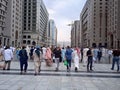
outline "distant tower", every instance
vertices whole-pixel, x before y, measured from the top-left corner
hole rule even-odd
[[[49,22],[48,34],[49,40],[49,45],[52,46],[50,45],[56,46],[57,44],[57,30],[54,20],[50,19]]]

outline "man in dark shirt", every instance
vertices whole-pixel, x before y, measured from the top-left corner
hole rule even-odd
[[[112,66],[111,70],[114,70],[115,61],[117,64],[117,73],[119,70],[119,62],[120,50],[116,49],[114,50],[113,51],[113,59]]]
[[[56,70],[54,71],[58,71],[59,70],[59,66],[61,54],[61,50],[60,47],[57,47],[53,52],[55,56],[55,58]]]
[[[89,71],[93,71],[92,68],[93,60],[93,56],[91,48],[89,48],[89,50],[87,52],[88,59],[87,68],[88,73]],[[90,68],[89,70],[89,66],[90,64]]]

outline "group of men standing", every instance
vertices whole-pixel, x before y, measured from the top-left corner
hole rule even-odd
[[[102,57],[104,53],[101,49],[93,48],[87,48],[81,49],[77,47],[72,48],[69,46],[68,46],[65,48],[56,47],[52,48],[43,46],[44,47],[36,46],[34,47],[32,46],[29,51],[25,46],[22,46],[22,47],[17,54],[19,56],[18,58],[20,62],[20,74],[26,73],[27,71],[28,63],[28,59],[32,59],[34,62],[35,74],[33,75],[38,75],[40,73],[41,69],[41,62],[44,61],[46,62],[46,66],[52,66],[54,59],[55,65],[55,71],[58,71],[59,69],[60,61],[67,62],[66,67],[68,72],[70,72],[71,68],[71,64],[72,60],[74,62],[75,70],[76,71],[78,71],[79,67],[80,59],[82,63],[83,61],[83,66],[87,66],[87,70],[88,72],[93,71],[92,66],[93,68],[93,62],[97,61],[100,62],[101,58]],[[13,58],[13,52],[10,48],[9,46],[6,46],[4,50],[1,47],[0,54],[0,55],[3,54],[5,62],[4,61],[4,65],[0,65],[0,68],[3,68],[3,70],[10,70],[10,65],[11,61]],[[117,71],[119,71],[119,62],[120,50],[116,49],[114,50],[108,50],[109,58],[111,58],[110,54],[111,56],[112,54],[112,66],[111,70],[114,70],[115,61],[117,64]],[[7,69],[6,67],[7,64]],[[61,59],[63,60],[60,60]]]

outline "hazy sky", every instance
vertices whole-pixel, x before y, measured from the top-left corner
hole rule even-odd
[[[70,41],[71,33],[70,35],[71,29],[71,27],[67,25],[73,22],[71,21],[78,20],[79,20],[80,16],[80,13],[86,1],[87,0],[43,0],[47,9],[49,13],[49,17],[50,19],[54,19],[55,22],[58,30],[58,41]]]

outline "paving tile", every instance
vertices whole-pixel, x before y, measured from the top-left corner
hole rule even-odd
[[[80,65],[80,69],[78,73],[74,72],[74,68],[72,63],[72,65],[71,72],[66,72],[66,68],[61,62],[60,67],[60,71],[56,72],[54,71],[55,69],[54,65],[51,67],[46,67],[45,63],[43,61],[42,65],[41,70],[42,68],[41,74],[37,76],[34,76],[34,63],[30,61],[29,61],[28,65],[28,70],[26,75],[20,75],[19,64],[19,62],[17,61],[13,61],[11,65],[11,69],[10,71],[6,71],[0,70],[0,90],[120,90],[120,73],[116,73],[116,71],[111,71],[110,69],[111,65],[109,64],[94,64],[94,69],[95,71],[91,73],[92,72],[88,73],[86,71],[86,67],[83,67],[81,63]]]

